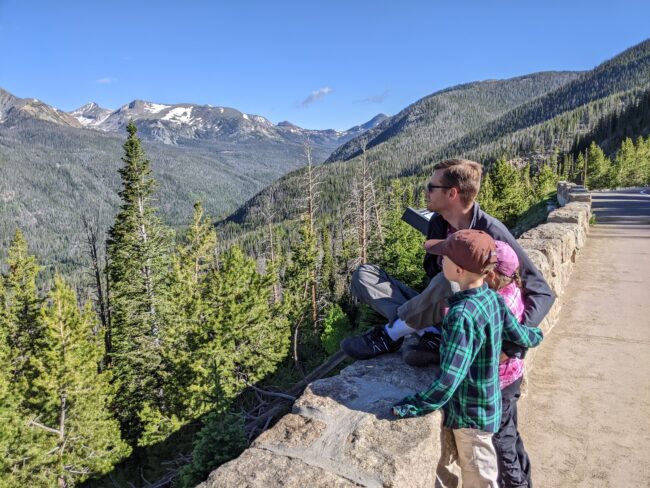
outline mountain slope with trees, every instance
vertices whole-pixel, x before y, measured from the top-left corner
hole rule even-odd
[[[575,143],[604,122],[639,103],[650,86],[650,39],[631,48],[592,70],[581,74],[544,95],[524,102],[483,125],[456,138],[451,137],[433,146],[423,142],[421,137],[410,137],[408,131],[403,131],[381,143],[366,149],[365,156],[372,168],[373,176],[380,186],[385,187],[396,178],[420,177],[425,178],[434,163],[444,158],[461,156],[476,159],[490,166],[500,158],[519,160],[519,167],[531,162],[533,174],[545,163],[556,165],[558,155],[572,150]],[[261,192],[230,216],[222,225],[226,232],[238,233],[253,228],[264,220],[263,207],[271,205],[275,221],[291,220],[300,213],[295,203],[305,170],[298,170],[287,175]],[[358,156],[346,161],[338,161],[327,164],[320,169],[321,212],[336,218],[344,213],[355,175],[363,159]],[[435,131],[438,127],[436,116],[430,116]],[[426,124],[417,130],[426,134]],[[386,119],[376,130],[393,119]],[[363,137],[356,142],[364,143]]]

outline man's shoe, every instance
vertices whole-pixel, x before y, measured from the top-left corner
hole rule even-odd
[[[383,326],[377,326],[372,329],[359,336],[348,337],[341,342],[341,349],[349,356],[356,359],[369,359],[385,353],[396,352],[402,346],[403,338],[393,341],[385,331]]]
[[[432,365],[438,365],[440,361],[440,348],[441,336],[430,332],[426,332],[421,336],[415,337],[407,342],[402,349],[402,358],[405,363],[411,366],[422,367]]]

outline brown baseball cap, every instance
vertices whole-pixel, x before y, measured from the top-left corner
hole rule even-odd
[[[495,241],[491,236],[483,231],[469,229],[465,229],[454,232],[446,239],[431,246],[427,246],[427,252],[433,254],[447,256],[457,265],[466,270],[475,273],[480,274],[488,264],[497,262]]]

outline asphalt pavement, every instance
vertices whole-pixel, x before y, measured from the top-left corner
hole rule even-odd
[[[559,321],[541,345],[530,373],[528,395],[520,401],[520,430],[533,464],[533,481],[536,488],[587,488],[614,487],[619,488],[650,487],[650,188],[632,189],[592,193],[592,210],[596,215],[596,224],[591,227],[587,241],[579,256],[563,297]]]

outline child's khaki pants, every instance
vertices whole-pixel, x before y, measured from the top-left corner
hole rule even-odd
[[[441,458],[438,465],[436,475],[436,488],[456,488],[460,486],[464,488],[498,488],[498,471],[497,456],[492,441],[493,434],[475,429],[450,429],[443,426],[441,434]],[[461,471],[462,485],[460,485],[457,474],[459,469],[453,464],[456,460]]]

